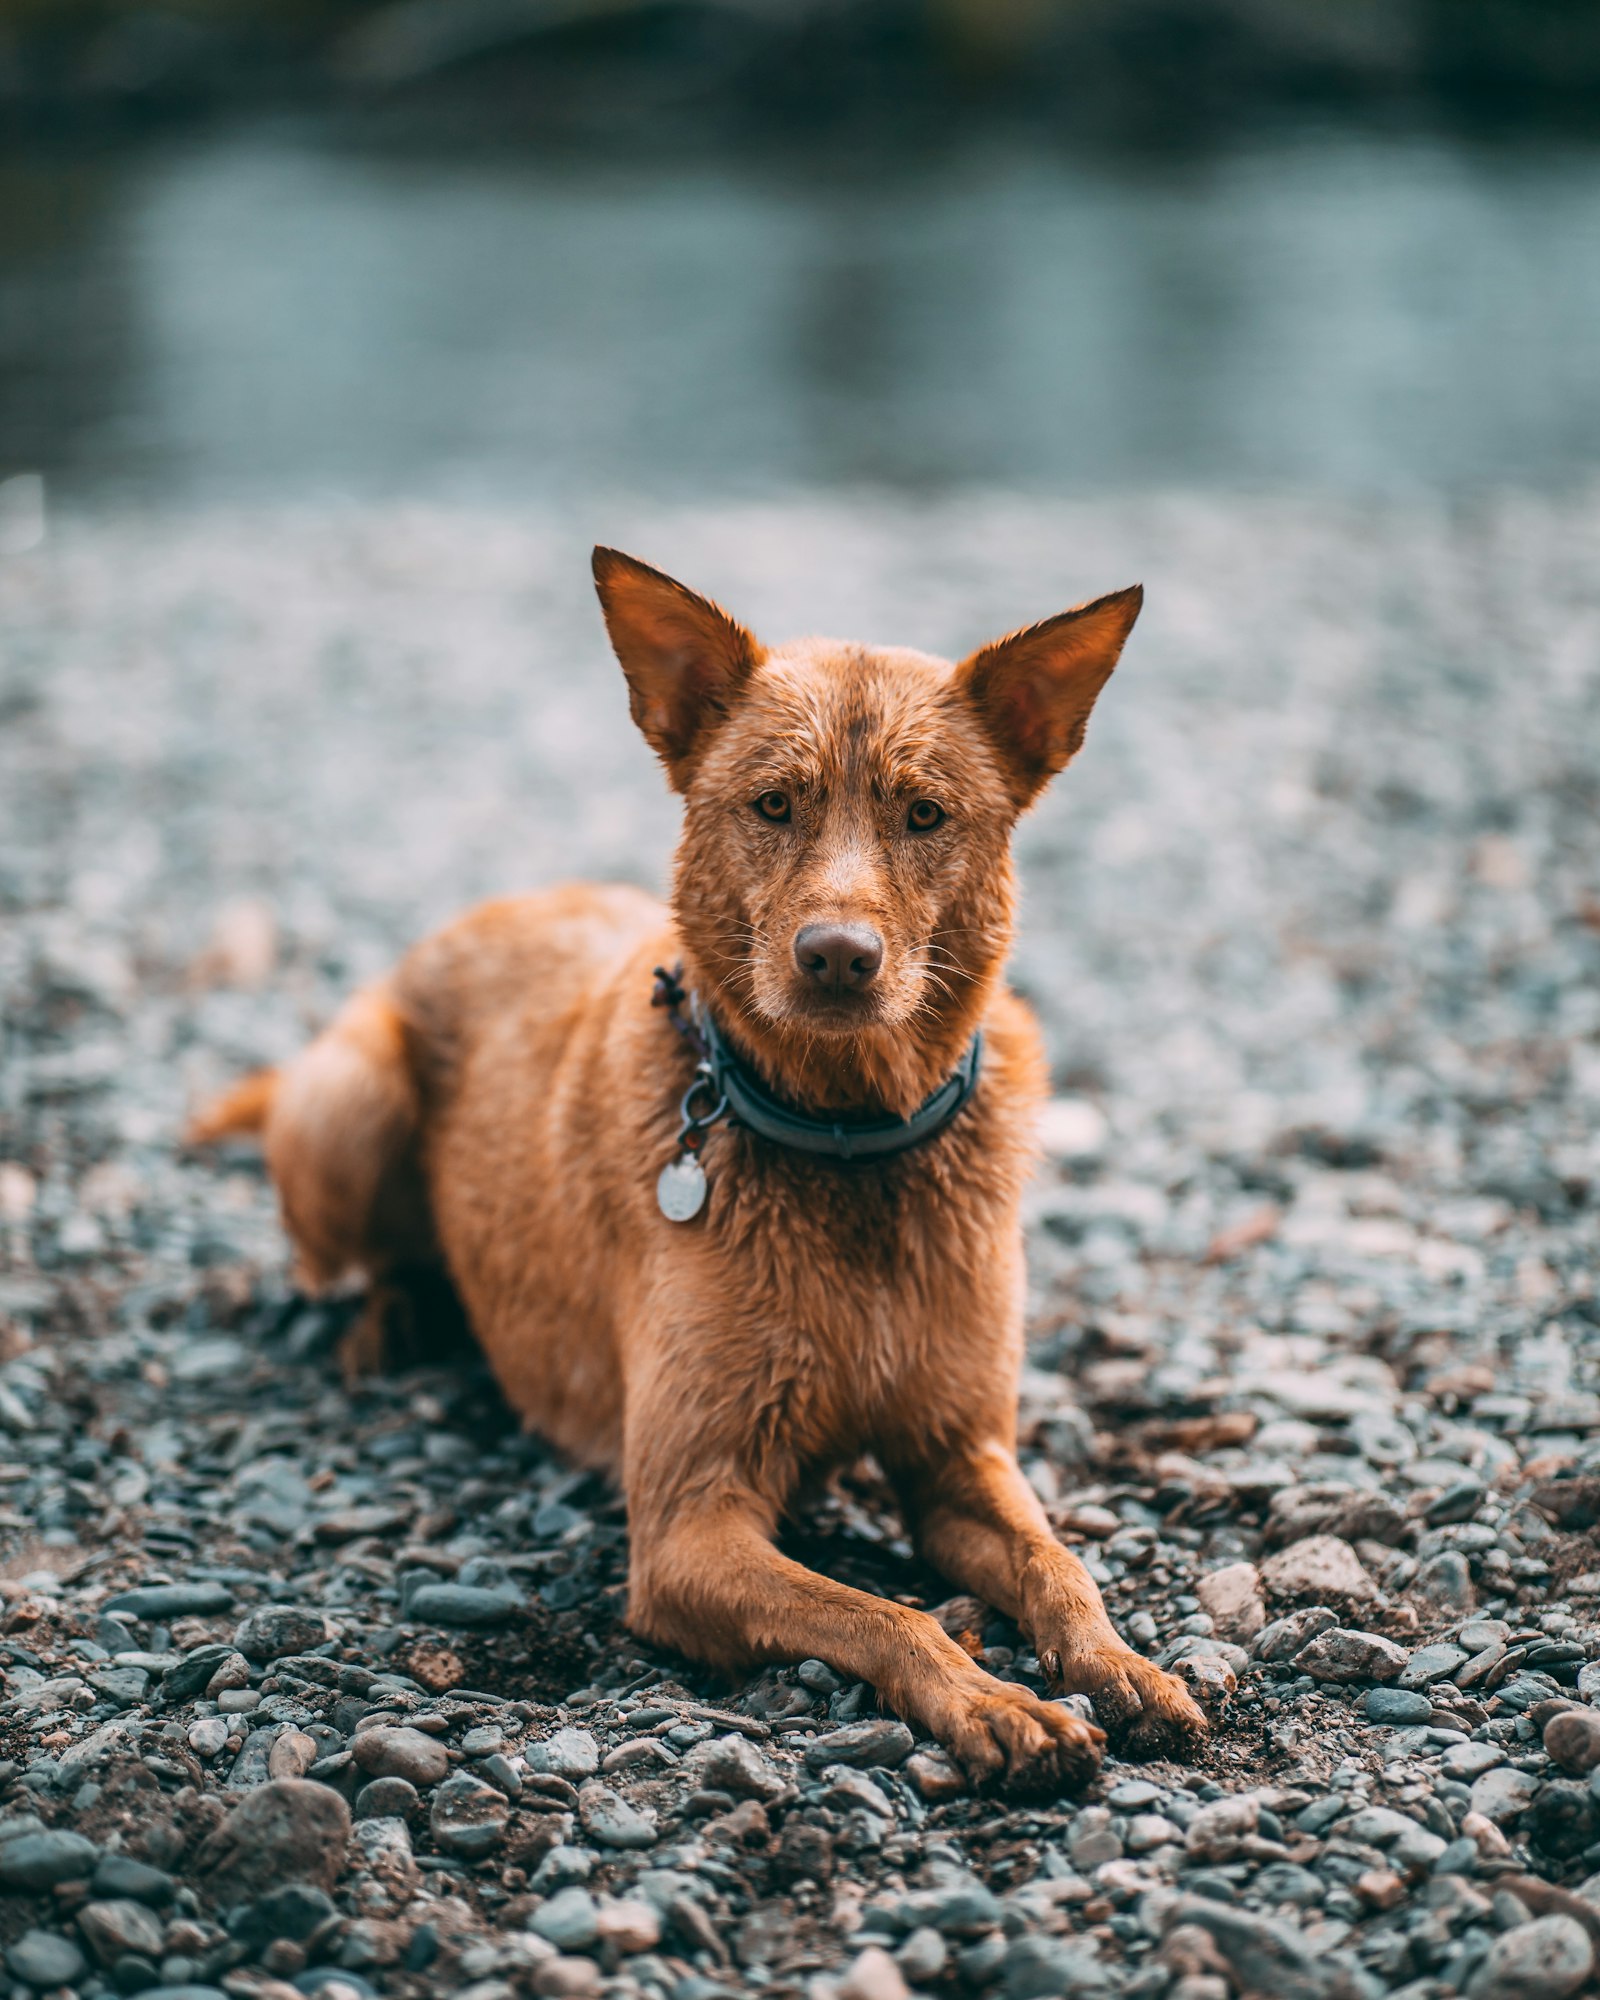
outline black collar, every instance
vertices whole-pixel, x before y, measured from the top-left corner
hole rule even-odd
[[[944,1131],[971,1097],[979,1079],[983,1048],[982,1030],[975,1031],[955,1071],[908,1117],[849,1118],[805,1113],[783,1104],[736,1054],[697,994],[687,993],[680,983],[681,967],[670,974],[658,968],[653,1004],[668,1007],[675,1024],[701,1057],[696,1080],[685,1100],[685,1123],[702,1130],[726,1116],[764,1138],[794,1150],[847,1161],[890,1156],[926,1142]],[[689,1111],[690,1099],[698,1092],[708,1097],[715,1108],[698,1118]]]

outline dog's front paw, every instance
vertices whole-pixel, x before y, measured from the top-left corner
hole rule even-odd
[[[1131,1758],[1180,1757],[1190,1754],[1207,1731],[1206,1717],[1178,1678],[1162,1670],[1114,1638],[1096,1645],[1067,1650],[1045,1649],[1040,1660],[1050,1683],[1061,1691],[1088,1694],[1120,1753]]]
[[[1058,1703],[1042,1701],[1023,1687],[982,1676],[950,1703],[937,1732],[973,1784],[992,1786],[1014,1797],[1043,1798],[1084,1787],[1098,1774],[1105,1740],[1104,1732]]]

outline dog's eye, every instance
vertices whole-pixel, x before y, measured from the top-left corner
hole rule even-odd
[[[918,832],[931,831],[942,823],[946,816],[942,809],[931,799],[919,799],[910,806],[907,817],[907,823],[910,830]]]
[[[762,817],[772,823],[784,823],[790,821],[791,807],[789,797],[780,791],[773,790],[761,794],[755,801],[755,808]]]

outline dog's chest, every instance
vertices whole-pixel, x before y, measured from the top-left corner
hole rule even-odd
[[[987,1390],[1011,1373],[1019,1314],[1020,1237],[1013,1178],[971,1141],[874,1165],[843,1167],[782,1156],[743,1135],[729,1135],[731,1142],[708,1161],[714,1191],[707,1229],[724,1269],[732,1312],[740,1329],[737,1364],[757,1426],[790,1440],[799,1459],[825,1461],[881,1445],[886,1432],[917,1424],[941,1431],[957,1428],[973,1407],[975,1379]]]

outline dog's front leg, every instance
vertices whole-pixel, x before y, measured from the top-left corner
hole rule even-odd
[[[900,1471],[899,1482],[920,1550],[943,1574],[1016,1620],[1032,1639],[1046,1674],[1065,1691],[1089,1693],[1098,1713],[1131,1754],[1158,1755],[1180,1752],[1205,1730],[1205,1718],[1181,1682],[1129,1648],[1110,1624],[1099,1590],[1079,1559],[1057,1540],[1011,1449],[997,1441],[977,1442],[947,1460]]]
[[[726,1490],[634,1509],[628,1622],[645,1637],[725,1668],[814,1657],[876,1688],[888,1706],[944,1743],[974,1783],[994,1778],[1016,1792],[1045,1796],[1089,1782],[1099,1767],[1103,1735],[1065,1708],[984,1673],[928,1615],[841,1585],[783,1556],[771,1541],[773,1523],[759,1498],[730,1479]]]

